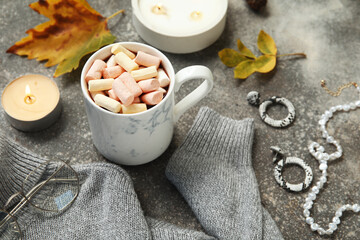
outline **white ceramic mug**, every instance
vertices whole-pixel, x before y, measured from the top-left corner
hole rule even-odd
[[[85,101],[86,110],[91,131],[94,145],[103,156],[109,160],[119,164],[130,165],[140,165],[151,161],[157,158],[166,150],[170,143],[173,135],[174,124],[184,112],[197,103],[210,92],[213,86],[213,76],[210,70],[204,66],[191,66],[180,70],[176,75],[172,65],[166,56],[158,50],[150,46],[141,43],[131,42],[120,42],[121,45],[134,52],[141,50],[147,53],[161,58],[163,67],[167,73],[171,81],[165,98],[157,105],[144,112],[133,114],[117,114],[106,110],[96,105],[90,96],[87,87],[85,76],[92,64],[97,59],[106,60],[111,54],[111,48],[114,44],[106,46],[93,54],[84,65],[81,75],[81,86]],[[204,79],[201,85],[176,104],[175,103],[175,94],[180,88],[183,83],[193,79]]]

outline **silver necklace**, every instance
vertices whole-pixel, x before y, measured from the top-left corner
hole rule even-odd
[[[324,112],[319,121],[320,129],[322,133],[322,137],[329,143],[334,145],[336,148],[335,152],[330,154],[323,152],[325,151],[323,146],[316,142],[311,143],[308,148],[311,155],[319,161],[319,168],[322,174],[315,186],[311,190],[307,196],[305,200],[305,204],[303,206],[304,210],[303,213],[306,219],[306,223],[310,225],[311,230],[317,232],[321,235],[330,235],[337,230],[337,226],[341,223],[340,218],[344,211],[352,211],[356,213],[360,211],[360,204],[347,204],[342,206],[336,210],[335,215],[332,220],[328,225],[328,229],[325,229],[319,226],[310,215],[310,211],[312,207],[317,196],[324,185],[327,181],[327,174],[328,162],[335,160],[341,157],[343,152],[341,145],[331,136],[328,133],[326,129],[326,125],[329,120],[335,112],[341,111],[346,112],[350,111],[355,110],[360,107],[360,100],[358,100],[347,104],[335,106]],[[325,86],[325,82],[322,80],[322,87],[330,94],[334,96],[339,96],[342,90],[343,89],[352,85],[356,87],[360,98],[360,87],[355,83],[350,83],[343,86],[339,88],[337,92],[332,92]]]

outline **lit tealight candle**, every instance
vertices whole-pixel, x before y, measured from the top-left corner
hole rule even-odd
[[[151,8],[152,13],[156,14],[157,15],[166,15],[166,10],[164,6],[160,3],[157,4]]]
[[[224,28],[226,20],[226,15],[228,4],[228,0],[141,0],[132,0],[133,14],[133,19],[135,27],[142,38],[154,46],[166,51],[176,53],[188,53],[201,50],[214,42],[221,34]]]
[[[55,82],[45,76],[39,75],[25,75],[10,82],[3,91],[1,102],[4,109],[6,117],[12,126],[22,131],[37,131],[45,129],[54,123],[59,117],[61,112],[60,95],[59,90]]]

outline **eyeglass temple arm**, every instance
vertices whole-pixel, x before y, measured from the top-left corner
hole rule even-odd
[[[51,178],[50,176],[50,178],[41,182],[31,189],[9,213],[0,223],[0,227],[1,226],[10,220],[10,216],[12,216],[16,214],[34,195],[35,194],[40,190],[42,186],[49,182],[58,182],[56,181],[65,182],[69,182],[78,181],[78,179],[71,179],[55,178]],[[22,193],[18,192],[10,197],[10,198],[5,206],[8,204],[10,199],[12,200],[12,199]]]

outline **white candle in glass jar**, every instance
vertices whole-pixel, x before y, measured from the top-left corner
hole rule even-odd
[[[174,53],[188,53],[198,51],[210,45],[215,42],[224,30],[226,19],[226,15],[228,4],[228,0],[132,0],[133,14],[133,19],[134,25],[140,36],[146,41],[152,45],[163,50]]]

